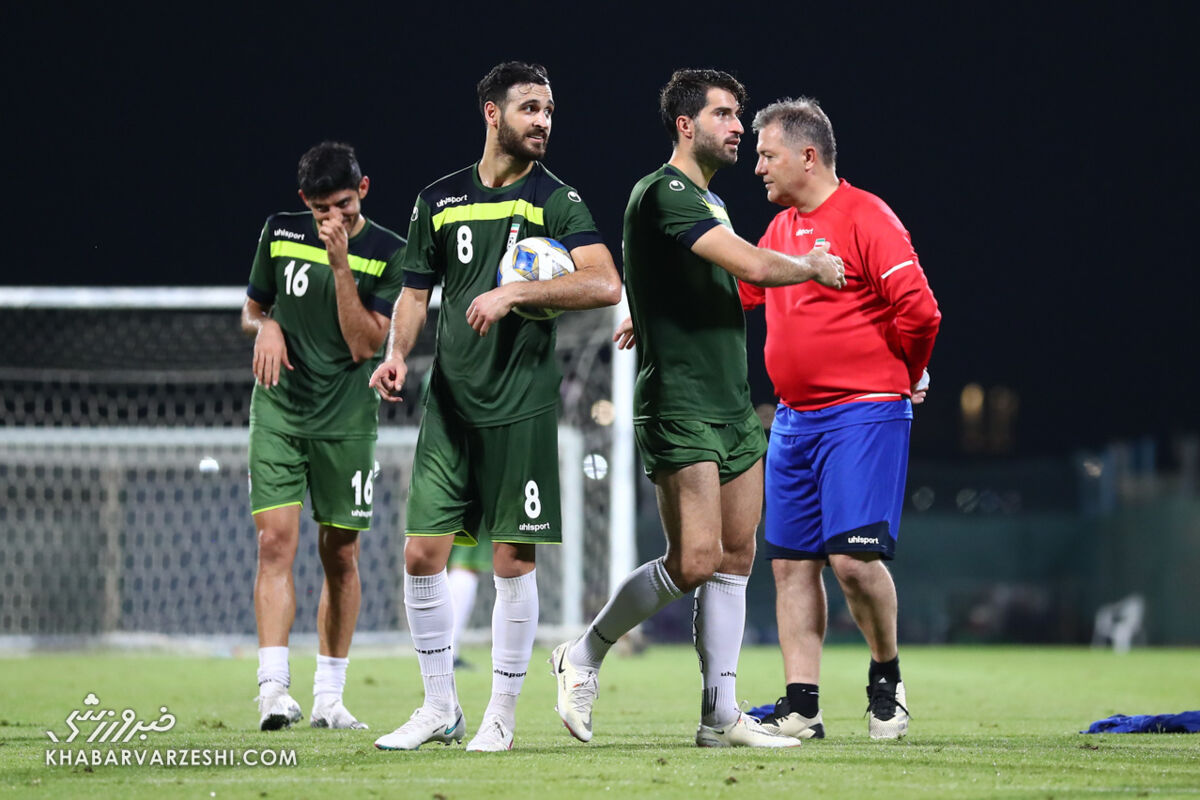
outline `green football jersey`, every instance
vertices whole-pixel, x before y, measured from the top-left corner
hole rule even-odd
[[[474,298],[496,287],[499,262],[509,247],[520,239],[534,236],[554,238],[568,250],[602,241],[590,212],[578,193],[536,162],[529,174],[511,185],[494,189],[482,185],[475,164],[438,180],[420,193],[414,206],[404,259],[405,285],[424,290],[442,283],[442,299],[438,322],[436,351],[430,390],[440,409],[475,427],[508,424],[556,407],[561,376],[554,358],[555,320],[533,321],[512,313],[505,316],[482,337],[467,323],[466,312]]]
[[[750,407],[744,317],[735,278],[722,268],[695,255],[690,249],[697,239],[717,225],[732,227],[723,202],[713,192],[702,190],[678,170],[666,164],[634,185],[625,214],[623,236],[625,277],[639,359],[634,406],[635,421],[682,419],[718,423],[741,421]]]
[[[262,231],[246,295],[269,309],[284,332],[289,360],[294,369],[280,368],[279,384],[268,390],[256,384],[252,397],[250,424],[309,438],[372,438],[376,435],[379,398],[368,382],[383,353],[383,346],[375,356],[356,365],[342,334],[338,317],[335,283],[326,252],[311,212],[280,213],[268,218]],[[365,308],[389,316],[403,283],[401,262],[404,239],[367,219],[362,230],[348,241],[349,263]]]

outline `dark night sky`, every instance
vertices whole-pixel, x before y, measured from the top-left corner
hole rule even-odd
[[[243,285],[262,220],[272,211],[296,209],[294,165],[306,147],[326,137],[351,141],[373,183],[367,214],[402,231],[418,189],[479,157],[483,133],[473,85],[496,61],[516,57],[548,65],[558,106],[547,165],[582,192],[616,254],[624,203],[631,184],[669,157],[669,145],[657,122],[657,92],[675,66],[714,66],[732,71],[749,87],[752,111],[781,96],[807,94],[822,100],[839,138],[838,174],[886,199],[910,230],[945,316],[932,367],[937,401],[929,410],[952,442],[958,391],[967,381],[1014,387],[1021,395],[1019,450],[1026,453],[1063,452],[1125,435],[1200,430],[1197,408],[1197,261],[1184,246],[1197,211],[1192,150],[1197,134],[1195,15],[1185,3],[939,4],[688,4],[575,5],[459,2],[404,8],[411,4],[253,7],[186,13],[161,6],[157,16],[41,5],[37,11],[5,12],[6,246],[3,285]],[[774,213],[753,173],[753,136],[747,135],[740,164],[714,179],[740,233],[754,241]]]

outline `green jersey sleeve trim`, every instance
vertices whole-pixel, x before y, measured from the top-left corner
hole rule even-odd
[[[325,249],[290,241],[279,240],[271,242],[270,253],[271,257],[287,257],[300,259],[313,263],[329,265],[328,253]],[[354,254],[348,254],[350,270],[378,277],[382,274],[388,262],[382,260],[365,258]]]
[[[508,201],[475,203],[450,207],[432,216],[433,230],[437,231],[443,226],[457,222],[496,220],[520,215],[534,225],[544,225],[544,209],[534,205],[523,199],[517,199]]]

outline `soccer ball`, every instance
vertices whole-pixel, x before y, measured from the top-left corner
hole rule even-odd
[[[535,281],[548,280],[575,272],[576,267],[569,253],[561,243],[553,239],[542,237],[530,237],[521,240],[511,247],[502,258],[497,273],[497,285],[501,286],[520,281]],[[562,310],[522,306],[514,308],[515,313],[525,318],[535,320],[549,320],[561,314]]]

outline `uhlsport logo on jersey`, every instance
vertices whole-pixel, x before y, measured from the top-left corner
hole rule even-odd
[[[671,190],[679,192],[684,190],[685,186],[681,181],[676,179],[670,181],[668,185]]]
[[[581,199],[580,195],[574,190],[570,190],[567,194],[568,199],[576,203],[580,203]]]
[[[801,228],[796,230],[795,236],[801,236],[810,235],[814,232],[815,228]]]
[[[462,202],[467,200],[468,196],[466,194],[459,196],[448,196],[441,199],[436,203],[436,208],[442,208],[450,204]]]
[[[280,228],[277,228],[274,232],[275,236],[286,238],[288,239],[302,241],[305,237],[304,233],[299,233]]]
[[[857,544],[878,545],[880,542],[878,538],[873,538],[861,536],[852,536],[847,539],[847,544]]]

